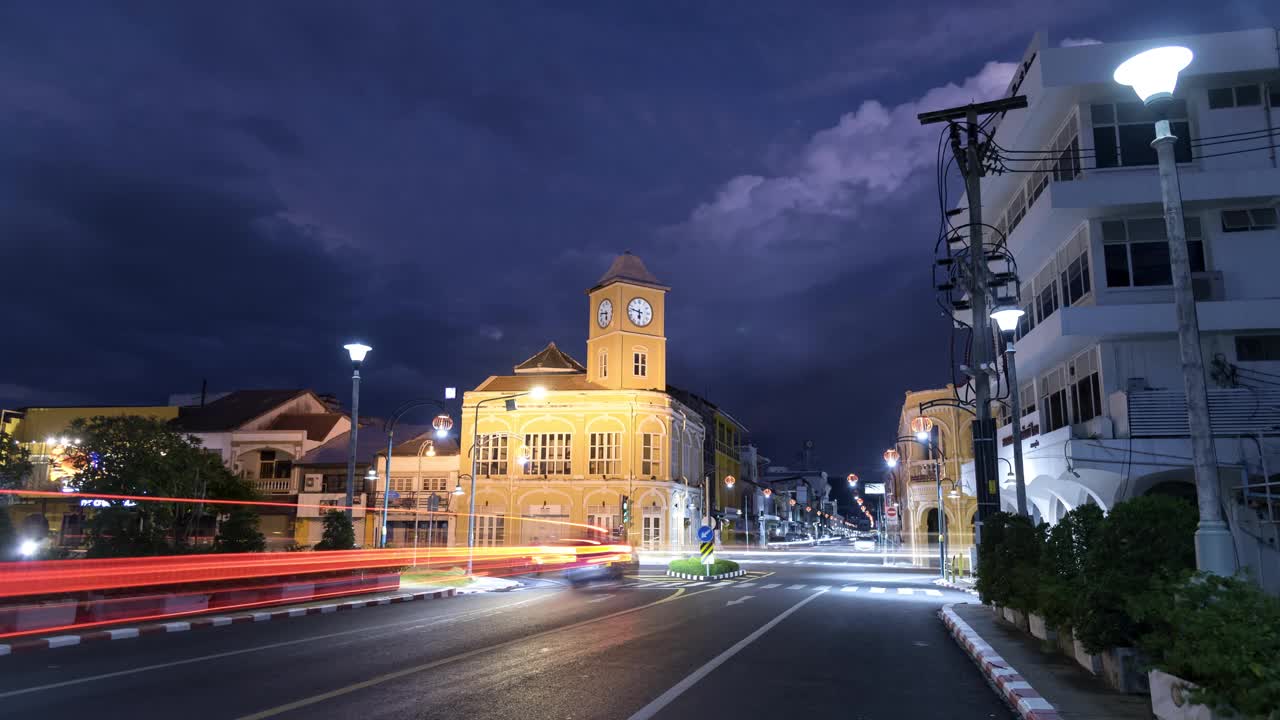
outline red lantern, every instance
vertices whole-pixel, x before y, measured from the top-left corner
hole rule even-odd
[[[900,455],[896,449],[890,448],[883,453],[883,457],[886,463],[890,467],[894,467],[897,465]]]
[[[736,478],[731,475],[726,475],[724,479],[725,486],[728,488],[732,488],[736,482]]]
[[[763,489],[763,494],[765,498],[769,498],[772,494],[772,490],[770,488],[767,488]]]
[[[447,433],[453,426],[453,422],[449,414],[441,413],[434,418],[432,424],[435,430],[436,430],[440,433]]]
[[[911,420],[910,427],[913,433],[918,437],[922,435],[926,436],[932,431],[934,423],[930,417],[921,416]]]
[[[795,498],[791,498],[788,503],[792,506],[796,506],[797,502]]]
[[[851,472],[847,477],[848,484],[855,487],[859,479],[857,475]]]

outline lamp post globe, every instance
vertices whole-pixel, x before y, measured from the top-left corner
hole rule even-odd
[[[1141,100],[1147,105],[1172,98],[1179,73],[1191,63],[1194,55],[1190,49],[1180,46],[1166,46],[1148,50],[1130,58],[1116,68],[1112,78],[1119,84],[1132,87]]]
[[[910,424],[911,429],[916,439],[922,442],[927,441],[932,430],[934,424],[931,418],[925,416],[921,416],[913,419]]]
[[[446,413],[442,413],[433,418],[432,425],[435,430],[437,437],[443,438],[447,436],[448,431],[453,427],[453,422],[450,416]]]
[[[883,457],[887,466],[892,468],[897,466],[900,456],[896,449],[890,448],[883,453]]]
[[[735,477],[731,475],[726,475],[724,479],[724,483],[727,488],[731,488],[735,485],[736,481]]]
[[[847,477],[848,484],[852,487],[856,487],[859,479],[857,475],[851,472]]]
[[[1025,315],[1024,311],[1016,306],[1012,305],[1000,305],[990,313],[990,317],[994,320],[1001,331],[1006,333],[1010,333],[1016,330],[1021,317]]]

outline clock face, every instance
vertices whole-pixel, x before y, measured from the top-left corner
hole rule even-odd
[[[611,300],[605,299],[600,302],[598,308],[597,319],[598,325],[602,328],[607,327],[611,322],[613,309]]]
[[[628,316],[632,323],[640,327],[648,326],[653,318],[652,309],[648,301],[642,298],[633,298],[627,306]]]

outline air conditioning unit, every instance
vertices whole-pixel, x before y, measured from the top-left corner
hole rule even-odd
[[[1198,302],[1211,301],[1220,301],[1224,299],[1224,291],[1221,271],[1192,273],[1192,286],[1194,299]]]
[[[304,480],[304,492],[321,492],[323,488],[323,474],[306,474]]]

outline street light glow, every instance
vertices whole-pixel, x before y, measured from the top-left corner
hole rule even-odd
[[[535,399],[540,399],[545,397],[547,392],[545,387],[540,385],[530,388],[529,395]]]
[[[28,558],[34,556],[38,549],[38,544],[36,541],[29,539],[24,539],[19,546],[19,552],[21,556]]]
[[[1187,67],[1193,59],[1193,54],[1190,49],[1180,46],[1167,46],[1148,50],[1132,57],[1116,68],[1112,78],[1119,84],[1132,87],[1143,102],[1147,104],[1172,97],[1179,72]]]
[[[372,349],[371,347],[358,342],[346,344],[343,348],[348,351],[350,358],[353,363],[361,363]]]
[[[452,493],[454,496],[459,496],[465,493],[461,485],[460,480],[458,480]]]
[[[884,452],[883,457],[887,466],[891,468],[896,467],[900,456],[897,450],[892,448]]]
[[[1011,305],[1001,305],[990,313],[990,317],[995,321],[1002,332],[1011,332],[1016,329],[1021,317],[1026,314],[1022,309]]]

